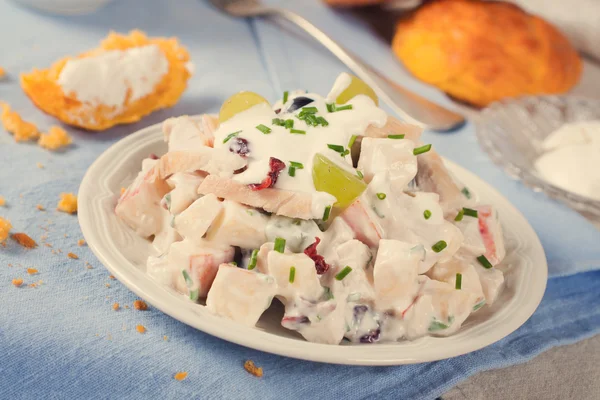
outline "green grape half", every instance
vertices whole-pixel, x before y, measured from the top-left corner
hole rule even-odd
[[[313,168],[312,173],[314,185],[317,191],[321,191],[326,192],[336,197],[337,201],[333,206],[337,208],[342,209],[350,205],[367,187],[366,183],[356,175],[349,172],[340,167],[326,157],[320,154],[315,154],[313,161]]]
[[[376,105],[378,105],[378,98],[373,89],[369,86],[363,81],[356,77],[351,75],[352,80],[350,84],[336,99],[336,104],[344,104],[356,96],[361,94],[365,95],[369,97],[373,100]]]
[[[253,92],[247,91],[243,91],[233,95],[224,102],[219,113],[219,122],[222,123],[236,115],[256,105],[263,103],[269,104],[268,101],[261,96]]]

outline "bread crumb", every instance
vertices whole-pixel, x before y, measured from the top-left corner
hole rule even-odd
[[[39,132],[37,127],[32,123],[23,120],[17,112],[11,111],[10,107],[8,104],[0,102],[0,107],[2,107],[2,112],[0,115],[0,119],[6,131],[13,134],[14,139],[18,142],[30,140],[39,138]]]
[[[146,303],[143,301],[141,300],[137,300],[133,302],[133,305],[136,310],[144,311],[148,309],[148,307]]]
[[[38,145],[46,149],[51,150],[56,150],[68,146],[72,143],[72,139],[67,133],[64,129],[58,126],[52,126],[47,134],[42,133],[38,141]]]
[[[75,254],[71,252],[70,252],[67,254],[68,258],[75,259],[79,259],[79,257]]]
[[[6,76],[6,72],[4,68],[2,67],[0,67],[0,79],[2,79]]]
[[[109,277],[108,278],[112,280],[115,280],[116,279],[114,275],[109,275]]]
[[[12,227],[11,222],[1,217],[0,218],[0,243],[4,242],[9,235],[9,232]]]
[[[75,213],[77,210],[77,197],[72,193],[61,193],[60,196],[61,198],[57,206],[57,210],[68,213]]]
[[[30,275],[37,274],[38,272],[38,270],[33,268],[29,268],[28,267],[27,272]]]
[[[11,234],[11,238],[16,241],[17,241],[17,243],[24,247],[29,249],[37,247],[37,243],[30,237],[27,234],[23,233],[16,233],[12,235]]]
[[[120,306],[119,303],[114,303],[112,307],[114,311],[115,311],[119,310]]]
[[[32,283],[32,284],[27,285],[32,288],[36,288],[37,286],[37,284],[36,283]]]
[[[45,207],[42,205],[41,204],[37,204],[36,206],[37,210],[41,211],[45,211]]]
[[[86,243],[84,239],[79,239],[77,243],[80,247],[85,245]]]
[[[142,325],[137,325],[136,328],[137,332],[142,333],[140,334],[144,334],[146,332],[146,328]]]
[[[93,269],[93,266],[91,264],[87,264],[86,267],[88,269]]]
[[[120,192],[121,196],[122,195],[125,193],[126,189],[125,187],[121,187]]]
[[[187,378],[188,373],[186,372],[178,372],[174,375],[174,379],[178,381],[182,381]]]
[[[256,366],[252,360],[247,360],[244,364],[244,369],[254,376],[259,377],[259,378],[263,376],[263,371],[261,367],[256,367]]]
[[[45,167],[41,162],[37,162],[36,164],[37,168],[42,169],[46,168]]]
[[[0,196],[0,206],[4,206],[6,203],[6,202],[3,196]]]
[[[23,279],[19,278],[17,278],[12,280],[12,284],[16,287],[20,287],[23,283]]]
[[[164,335],[163,338],[164,341],[167,341],[168,340],[168,336]]]
[[[108,288],[110,288],[110,284],[108,283],[107,283],[104,285]]]

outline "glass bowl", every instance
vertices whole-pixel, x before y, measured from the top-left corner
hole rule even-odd
[[[565,123],[583,121],[600,120],[600,101],[572,96],[533,96],[505,100],[494,103],[482,111],[475,121],[477,137],[481,146],[496,164],[500,166],[512,177],[520,180],[535,191],[542,192],[565,203],[585,216],[594,220],[600,220],[600,202],[560,188],[542,178],[537,172],[534,165],[536,159],[543,153],[542,142],[547,136]]]

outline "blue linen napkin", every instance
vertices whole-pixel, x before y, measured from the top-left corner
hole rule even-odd
[[[111,29],[119,31],[140,28],[152,35],[178,36],[191,52],[197,71],[178,106],[154,114],[141,122],[95,134],[69,129],[76,146],[60,154],[50,153],[32,144],[15,144],[10,136],[0,131],[0,194],[6,198],[8,207],[0,207],[0,216],[11,219],[15,232],[26,232],[40,243],[44,234],[52,247],[41,246],[33,250],[23,249],[10,240],[0,254],[0,398],[25,399],[36,397],[68,399],[79,398],[250,398],[370,398],[374,396],[407,399],[433,398],[473,373],[526,361],[547,348],[579,340],[600,332],[600,310],[592,305],[600,303],[600,233],[592,225],[567,208],[512,181],[489,161],[477,145],[471,124],[450,135],[424,134],[442,154],[471,170],[495,186],[524,213],[539,234],[549,259],[551,280],[539,309],[524,326],[498,343],[473,353],[440,362],[398,367],[350,367],[312,363],[275,356],[234,345],[188,327],[153,309],[138,312],[131,306],[136,297],[107,272],[87,247],[76,245],[81,236],[76,217],[55,211],[60,192],[76,192],[87,167],[109,146],[131,132],[175,115],[217,111],[224,98],[243,88],[276,99],[284,89],[299,88],[325,92],[344,67],[316,44],[281,32],[263,21],[240,21],[223,16],[204,2],[190,0],[170,2],[126,0],[115,2],[91,17],[48,17],[6,2],[0,2],[1,65],[9,71],[9,80],[0,83],[0,99],[8,102],[27,119],[46,129],[57,122],[36,109],[18,87],[18,72],[49,65],[53,60],[91,48]],[[316,1],[281,1],[284,5],[295,8],[334,37],[394,79],[440,103],[451,104],[444,96],[409,77],[396,62],[386,46],[349,14],[333,12]],[[259,380],[243,370],[242,363],[249,358],[264,369],[265,376]],[[39,286],[14,288],[10,280],[20,277]],[[181,383],[172,378],[177,371],[188,371],[188,378]],[[148,329],[144,336],[134,330],[139,323]],[[37,268],[38,275],[28,275],[25,268]],[[78,261],[67,257],[68,251],[79,255]],[[112,310],[113,303],[120,303],[120,311]],[[37,203],[48,211],[36,210]]]

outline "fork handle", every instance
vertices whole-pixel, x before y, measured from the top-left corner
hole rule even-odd
[[[283,17],[301,28],[327,48],[361,79],[374,89],[378,96],[402,118],[407,122],[419,125],[425,128],[440,131],[450,130],[464,123],[465,119],[462,115],[447,109],[407,89],[392,81],[366,64],[356,56],[351,54],[305,18],[295,13],[285,9],[269,9],[269,14],[274,14]]]

